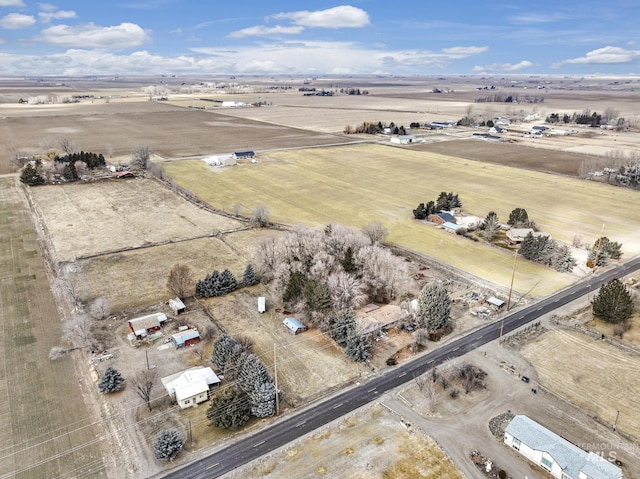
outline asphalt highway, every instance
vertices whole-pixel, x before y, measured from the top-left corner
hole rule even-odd
[[[615,278],[619,278],[640,269],[640,256],[624,264],[581,281],[527,307],[504,316],[502,320],[487,325],[443,346],[402,365],[394,367],[387,372],[365,383],[358,385],[278,422],[207,456],[168,473],[164,477],[175,479],[209,479],[219,477],[306,434],[375,400],[381,395],[404,384],[434,367],[450,359],[461,356],[487,343],[524,325],[533,322],[542,316],[579,298],[597,291],[601,285]]]

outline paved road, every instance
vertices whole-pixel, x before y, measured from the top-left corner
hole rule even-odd
[[[381,395],[404,384],[434,367],[452,358],[461,356],[499,337],[501,333],[506,334],[552,311],[596,290],[604,283],[612,279],[621,277],[640,269],[640,256],[620,266],[575,284],[528,307],[505,316],[502,320],[488,325],[405,364],[394,368],[364,384],[357,386],[277,423],[210,455],[169,473],[165,477],[179,479],[216,478],[282,446],[366,404],[374,401]]]

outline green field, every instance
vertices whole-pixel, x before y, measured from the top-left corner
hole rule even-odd
[[[87,412],[79,385],[74,373],[73,357],[69,356],[53,363],[47,358],[50,348],[60,343],[61,325],[51,292],[43,259],[39,253],[36,234],[26,205],[19,196],[14,178],[0,180],[0,366],[0,425],[3,439],[0,449],[0,477],[36,478],[71,477],[106,477],[99,445],[94,443],[97,433]]]
[[[258,204],[267,205],[273,221],[320,226],[330,222],[362,226],[374,220],[382,221],[390,231],[389,241],[426,254],[505,287],[509,287],[513,261],[511,253],[444,232],[413,219],[412,210],[419,203],[435,199],[440,191],[459,192],[465,212],[483,217],[493,209],[504,222],[513,208],[524,207],[542,230],[559,240],[570,243],[575,234],[592,243],[599,236],[603,222],[607,224],[605,233],[609,238],[621,242],[628,258],[640,252],[640,245],[635,237],[640,219],[640,197],[637,192],[563,177],[423,152],[377,145],[355,145],[342,147],[272,152],[259,163],[228,168],[222,173],[214,172],[200,160],[162,163],[167,174],[211,204],[230,208],[236,204],[241,205],[243,214],[248,214]],[[545,295],[571,283],[576,278],[524,261],[519,261],[514,286],[517,291],[534,295]]]

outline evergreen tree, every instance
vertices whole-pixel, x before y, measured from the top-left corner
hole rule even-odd
[[[315,312],[322,312],[329,311],[332,306],[331,294],[329,289],[326,284],[318,282],[314,280],[309,280],[305,286],[304,293],[305,301],[305,305],[308,311]]]
[[[511,226],[516,227],[528,225],[529,221],[528,215],[527,211],[523,208],[518,207],[512,210],[509,216],[507,223]]]
[[[231,354],[233,347],[238,344],[234,339],[223,333],[218,337],[214,343],[211,361],[219,371],[224,372],[228,358]]]
[[[225,269],[219,277],[219,286],[218,290],[221,296],[229,293],[233,291],[237,288],[237,282],[234,276],[229,269]]]
[[[428,201],[425,206],[425,212],[426,216],[424,217],[427,217],[432,214],[434,214],[438,212],[436,205],[434,201]]]
[[[27,163],[24,167],[21,173],[20,178],[21,182],[30,186],[35,186],[40,185],[45,183],[45,178],[40,174],[38,166],[38,160],[35,167],[30,164],[32,163]]]
[[[448,210],[449,202],[448,196],[447,192],[442,191],[439,195],[436,202],[436,208],[437,212],[444,210]]]
[[[115,369],[109,366],[105,371],[98,385],[99,391],[103,393],[112,393],[121,390],[124,380],[119,372]]]
[[[420,328],[425,328],[431,331],[436,331],[447,327],[450,323],[451,301],[445,287],[442,283],[429,283],[423,287],[418,298],[418,306],[417,321]]]
[[[254,270],[252,264],[247,264],[247,265],[243,274],[243,283],[247,286],[251,286],[255,285],[259,283],[259,279]]]
[[[206,414],[212,426],[230,429],[236,429],[244,425],[250,418],[250,410],[251,408],[249,399],[245,393],[235,386],[229,386],[221,389],[212,396],[209,407]]]
[[[592,302],[592,311],[594,315],[610,323],[619,323],[629,320],[633,314],[634,305],[630,294],[626,286],[618,279],[614,279],[602,285]]]
[[[163,430],[157,437],[154,443],[154,450],[155,456],[158,460],[170,462],[174,460],[182,449],[185,442],[183,438],[179,436],[178,432],[174,430]]]
[[[622,244],[611,240],[605,236],[600,239],[596,240],[589,254],[588,259],[594,264],[597,256],[597,266],[603,266],[609,263],[609,259],[619,259],[622,255]]]
[[[424,203],[420,203],[417,208],[413,210],[413,214],[415,219],[421,220],[426,219],[428,215],[427,215]]]
[[[345,353],[350,360],[357,362],[364,362],[371,358],[372,354],[371,353],[372,345],[368,337],[364,335],[359,335],[354,333],[348,338],[345,349]]]
[[[256,417],[261,418],[272,416],[276,413],[276,391],[274,383],[272,381],[262,382],[257,381],[251,393],[249,394],[251,402],[251,414]]]
[[[337,343],[345,347],[349,338],[356,333],[356,327],[355,316],[351,309],[340,310],[332,327],[333,336]]]
[[[236,383],[245,393],[250,394],[254,388],[255,390],[256,383],[260,384],[272,381],[271,380],[267,368],[259,358],[252,354],[248,354],[242,363],[237,375]]]
[[[286,303],[292,303],[299,299],[302,295],[307,281],[306,276],[302,272],[297,271],[290,273],[289,281],[286,289],[283,295],[283,301]]]
[[[348,246],[346,252],[345,250],[345,255],[341,262],[343,268],[346,273],[355,273],[357,270],[357,264],[356,266],[353,250],[351,246]]]

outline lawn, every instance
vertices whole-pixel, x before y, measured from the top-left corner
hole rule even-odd
[[[576,234],[589,243],[595,242],[605,222],[605,234],[613,240],[621,242],[628,257],[640,253],[640,244],[636,238],[636,225],[640,223],[639,194],[633,191],[547,174],[436,154],[378,145],[352,145],[341,147],[272,152],[259,158],[260,162],[226,169],[222,174],[214,173],[200,160],[163,163],[167,174],[214,206],[239,204],[246,215],[258,204],[267,205],[273,220],[289,224],[301,223],[313,226],[322,226],[330,222],[361,226],[375,220],[381,221],[390,231],[388,241],[426,254],[507,288],[510,284],[513,259],[508,251],[449,234],[413,219],[412,210],[419,203],[435,199],[440,191],[459,192],[465,212],[483,217],[492,209],[505,221],[513,207],[524,207],[542,230],[550,233],[553,238],[570,243]],[[524,261],[519,261],[513,287],[519,292],[541,297],[570,284],[576,278]]]
[[[86,408],[79,384],[74,374],[74,357],[70,355],[56,362],[49,361],[49,350],[60,343],[61,325],[49,284],[44,261],[38,251],[39,246],[27,206],[22,200],[12,178],[0,180],[0,326],[0,426],[4,438],[0,447],[0,476],[33,479],[59,477],[106,477],[100,447],[95,441],[98,430]]]

